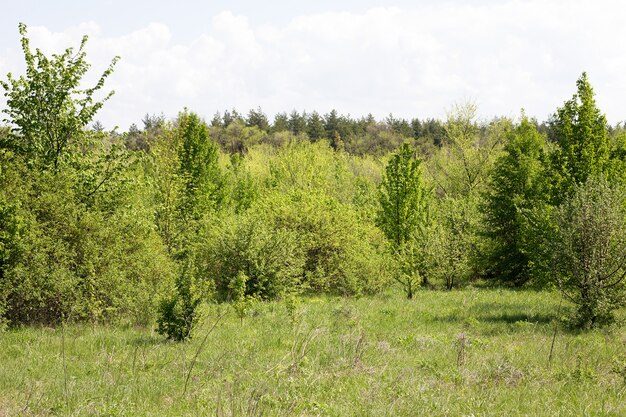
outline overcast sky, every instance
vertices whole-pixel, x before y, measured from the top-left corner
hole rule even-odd
[[[371,112],[379,119],[391,113],[400,117],[445,117],[446,111],[456,102],[471,100],[478,104],[481,117],[517,116],[521,109],[543,121],[575,92],[575,80],[587,70],[599,106],[613,124],[626,119],[626,7],[622,1],[492,0],[466,1],[355,1],[214,1],[107,0],[95,2],[68,0],[43,1],[23,0],[6,2],[0,15],[0,75],[4,79],[8,71],[21,75],[24,63],[19,46],[18,21],[28,24],[31,45],[50,53],[78,44],[83,34],[89,35],[88,59],[93,65],[87,81],[94,81],[116,54],[122,58],[105,86],[117,92],[96,117],[108,128],[124,129],[147,113],[162,113],[171,118],[185,106],[209,120],[217,110],[235,108],[244,113],[259,106],[271,117],[278,111],[304,110],[325,113],[333,109],[357,117]]]

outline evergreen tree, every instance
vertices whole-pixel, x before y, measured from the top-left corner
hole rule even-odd
[[[309,115],[307,122],[307,130],[306,130],[310,140],[315,141],[319,140],[325,137],[326,133],[323,120],[318,113],[314,111],[314,112]]]
[[[326,132],[325,137],[333,139],[336,135],[336,133],[340,133],[339,129],[340,119],[337,111],[334,109],[329,113],[324,116],[324,125]]]
[[[289,131],[295,135],[298,135],[306,130],[306,112],[301,115],[294,109],[290,114],[288,124]]]
[[[532,123],[524,116],[519,126],[508,135],[509,139],[504,148],[505,153],[496,161],[491,180],[491,188],[486,195],[485,215],[486,219],[486,235],[492,240],[493,246],[489,259],[488,269],[497,279],[518,285],[530,280],[528,255],[524,247],[525,240],[523,235],[530,211],[538,205],[546,202],[548,198],[543,162],[544,156],[544,140]]]
[[[262,131],[269,132],[270,126],[269,121],[267,117],[263,112],[260,107],[255,110],[253,109],[249,110],[248,116],[246,122],[246,127],[256,127]]]
[[[560,108],[553,116],[550,125],[552,139],[558,143],[559,149],[553,156],[555,188],[554,200],[557,204],[570,193],[575,185],[584,183],[590,176],[605,172],[608,167],[609,155],[609,145],[608,126],[606,118],[596,106],[593,89],[588,81],[587,74],[583,73],[577,81],[577,93]]]
[[[288,117],[286,113],[282,112],[281,113],[277,113],[274,118],[274,121],[271,129],[273,133],[281,132],[289,130],[288,125]]]

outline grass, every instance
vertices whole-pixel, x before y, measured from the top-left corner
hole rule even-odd
[[[149,329],[78,325],[65,328],[65,353],[67,361],[68,408],[66,404],[60,329],[24,328],[0,334],[0,415],[200,416],[204,415],[229,416],[368,416],[483,416],[626,415],[626,329],[618,327],[587,332],[571,332],[559,327],[551,365],[548,360],[559,296],[548,292],[469,289],[450,292],[421,291],[411,301],[394,292],[371,298],[349,299],[327,297],[303,299],[296,308],[283,302],[257,304],[243,321],[227,306],[209,306],[192,342],[170,343]],[[203,338],[225,309],[229,309],[203,344]]]

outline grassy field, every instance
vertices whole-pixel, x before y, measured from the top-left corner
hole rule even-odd
[[[257,304],[242,322],[229,306],[208,308],[193,340],[188,343],[169,343],[150,329],[74,325],[66,328],[64,345],[61,329],[25,328],[0,334],[0,416],[31,415],[172,416],[176,415],[257,416],[368,416],[425,416],[604,415],[626,416],[626,328],[618,327],[588,332],[572,332],[559,325],[551,366],[548,360],[559,301],[558,294],[545,292],[470,289],[450,292],[419,291],[414,300],[405,300],[398,292],[362,299],[306,298],[291,312],[285,302]],[[66,360],[66,378],[64,374],[63,350]]]

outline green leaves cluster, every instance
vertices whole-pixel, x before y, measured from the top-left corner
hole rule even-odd
[[[420,284],[420,264],[422,260],[425,231],[428,225],[427,198],[427,192],[423,183],[420,166],[421,161],[414,157],[414,152],[410,145],[404,143],[391,158],[385,170],[379,189],[379,198],[380,208],[376,220],[378,225],[391,243],[393,252],[397,258],[400,267],[395,279],[403,285],[408,298],[412,298],[414,291]]]
[[[85,89],[80,89],[80,81],[90,67],[85,58],[86,54],[84,50],[87,40],[85,35],[77,51],[70,47],[61,54],[48,58],[38,48],[33,52],[30,47],[26,25],[19,24],[22,48],[26,63],[26,75],[15,79],[9,72],[7,81],[0,81],[7,99],[7,107],[4,111],[7,117],[4,121],[10,124],[12,132],[2,145],[26,159],[27,163],[37,165],[41,167],[57,169],[62,159],[70,155],[69,148],[73,146],[79,146],[85,135],[84,130],[91,122],[97,112],[114,93],[109,93],[100,101],[94,100],[94,94],[103,88],[106,79],[112,72],[119,57],[115,57],[107,69],[103,72],[95,86]]]
[[[614,319],[614,311],[626,303],[626,203],[626,194],[621,186],[610,185],[604,177],[591,177],[585,183],[575,186],[571,197],[555,210],[554,217],[555,229],[549,241],[551,269],[554,279],[565,297],[577,306],[576,314],[573,318],[575,325],[586,328],[608,323]]]

